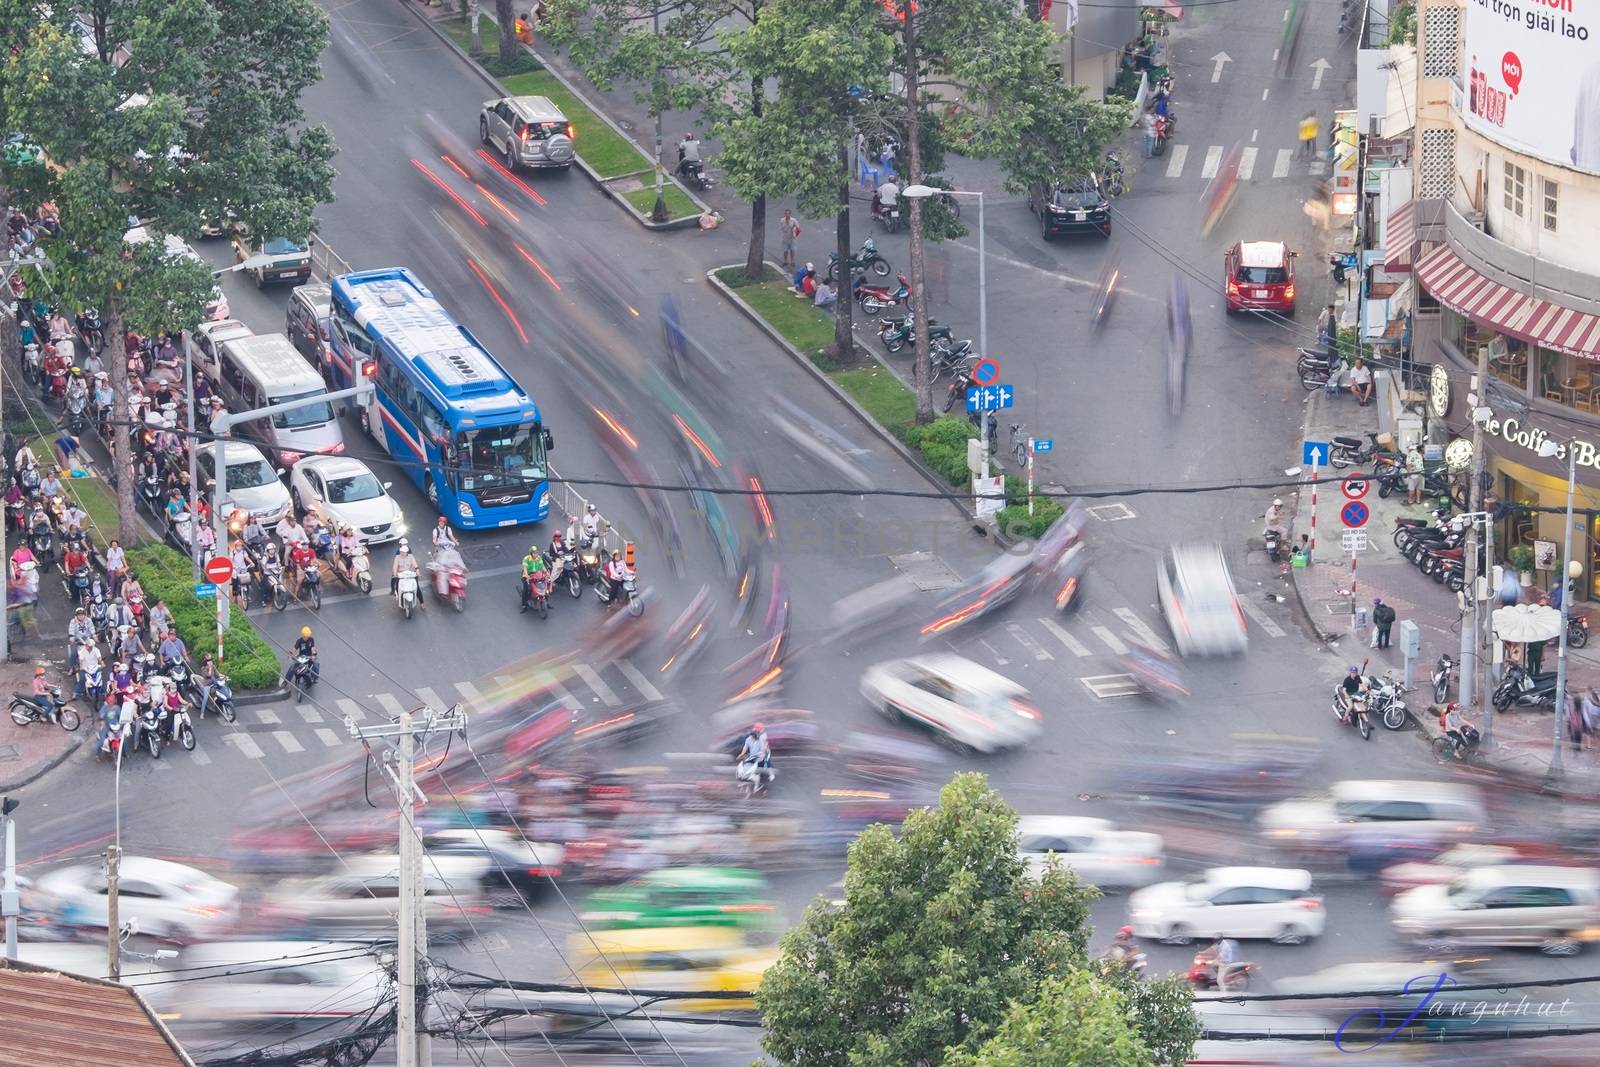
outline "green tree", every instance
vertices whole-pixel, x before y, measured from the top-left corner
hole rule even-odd
[[[793,1067],[869,1067],[885,1064],[943,1064],[957,1051],[975,1054],[1000,1026],[1013,1003],[1033,1003],[1046,979],[1071,974],[1085,965],[1088,911],[1096,894],[1055,864],[1035,882],[1018,854],[1016,814],[979,774],[961,774],[942,789],[939,806],[911,813],[898,836],[882,825],[869,828],[849,848],[843,905],[817,900],[782,941],[780,958],[765,975],[757,995],[765,1026],[764,1049],[781,1063]]]
[[[1125,998],[1116,988],[1088,970],[1079,969],[1065,975],[1048,977],[1041,983],[1032,1002],[1014,1002],[993,1036],[983,1043],[976,1053],[959,1052],[946,1062],[952,1067],[1039,1067],[1046,1064],[1080,1067],[1156,1067],[1157,1060],[1130,1022]]]
[[[892,42],[884,31],[882,10],[874,0],[768,0],[753,25],[728,40],[737,66],[774,81],[778,91],[763,107],[732,118],[722,127],[723,151],[719,161],[729,186],[748,199],[794,195],[802,217],[819,218],[835,214],[836,253],[842,264],[851,252],[849,209],[851,140],[862,99],[887,91]],[[843,361],[853,358],[852,304],[846,292],[835,308],[836,333],[834,355]],[[759,277],[760,259],[753,249],[747,268]]]
[[[327,18],[312,0],[92,0],[81,9],[94,41],[93,52],[80,48],[69,7],[43,8],[27,0],[0,0],[5,49],[0,58],[0,115],[40,144],[53,165],[46,184],[28,195],[56,202],[64,233],[45,247],[55,265],[49,279],[54,298],[68,308],[101,307],[114,346],[128,328],[143,333],[190,328],[200,320],[213,286],[208,268],[187,257],[167,254],[165,236],[194,237],[206,223],[232,222],[257,235],[306,239],[313,227],[315,207],[332,198],[333,144],[325,128],[304,125],[299,95],[320,77],[319,56],[327,41]],[[127,433],[112,436],[122,535],[135,536],[131,447]],[[127,363],[115,348],[109,361],[120,412],[126,411]],[[132,219],[142,224],[150,240],[131,245],[124,239]]]

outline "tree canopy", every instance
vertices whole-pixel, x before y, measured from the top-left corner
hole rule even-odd
[[[843,905],[817,900],[782,941],[780,959],[765,975],[757,997],[766,1030],[763,1047],[781,1063],[795,1067],[869,1067],[889,1063],[993,1067],[1074,1060],[1017,1058],[1046,1039],[1070,1049],[1072,1011],[1093,1009],[1091,1036],[1115,1031],[1128,1056],[1114,1065],[1181,1061],[1192,1046],[1194,1025],[1186,988],[1171,985],[1147,996],[1089,972],[1086,957],[1089,909],[1097,893],[1054,863],[1035,880],[1019,855],[1015,813],[979,774],[961,774],[942,790],[939,805],[908,815],[898,837],[883,825],[868,828],[850,847]]]

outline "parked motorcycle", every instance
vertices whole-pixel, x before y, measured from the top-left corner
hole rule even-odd
[[[1584,648],[1589,641],[1589,623],[1586,615],[1573,615],[1568,618],[1567,629],[1567,643],[1570,648]]]
[[[1431,675],[1431,680],[1436,703],[1446,703],[1452,672],[1455,666],[1453,659],[1448,653],[1442,653]]]
[[[9,708],[12,720],[20,726],[46,721],[52,722],[68,732],[77,731],[81,721],[79,714],[62,695],[60,687],[54,685],[46,695],[38,698],[22,693],[14,693]]]
[[[863,241],[861,249],[849,258],[847,264],[851,276],[868,270],[881,277],[887,277],[891,272],[890,264],[878,252],[872,239],[868,238]],[[836,252],[830,254],[825,280],[832,285],[838,275],[838,258]]]
[[[1556,702],[1557,672],[1549,672],[1531,676],[1520,664],[1510,664],[1506,667],[1505,676],[1492,695],[1492,703],[1497,710],[1503,711],[1512,706],[1543,708],[1554,708]]]
[[[880,325],[879,336],[886,349],[892,353],[898,352],[908,344],[913,342],[915,331],[914,315],[909,313],[904,316],[883,319]],[[930,318],[928,325],[928,332],[931,344],[933,338],[940,337],[948,341],[952,339],[951,327]]]
[[[1296,364],[1296,373],[1303,387],[1308,391],[1326,387],[1333,376],[1342,369],[1342,364],[1336,355],[1331,358],[1325,350],[1300,348]]]
[[[1403,679],[1391,669],[1380,678],[1371,679],[1368,697],[1368,714],[1382,722],[1387,729],[1399,730],[1405,727],[1409,719],[1409,713],[1403,698],[1404,689]]]
[[[871,316],[876,316],[901,304],[910,304],[911,294],[908,280],[903,273],[897,276],[898,285],[894,289],[884,285],[869,285],[863,280],[855,286],[853,296],[864,312]]]
[[[1278,528],[1269,528],[1264,533],[1265,547],[1270,561],[1276,563],[1281,561],[1283,555],[1282,548],[1283,534]]]
[[[1379,434],[1375,432],[1366,432],[1366,443],[1355,437],[1344,435],[1335,435],[1330,439],[1329,460],[1331,467],[1342,468],[1365,464],[1381,456],[1397,459],[1397,454],[1391,449],[1378,443]]]

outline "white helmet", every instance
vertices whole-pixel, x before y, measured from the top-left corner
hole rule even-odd
[[[398,543],[398,550],[401,552],[405,552],[409,551],[409,546],[407,538],[401,538]]]
[[[1275,498],[1273,501],[1273,506],[1278,507],[1283,507],[1283,502],[1281,498]]]

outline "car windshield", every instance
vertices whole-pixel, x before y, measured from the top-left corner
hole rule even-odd
[[[383,495],[382,486],[371,472],[363,472],[356,475],[340,478],[330,479],[327,485],[329,502],[335,504],[349,503],[374,499]]]
[[[1073,209],[1083,209],[1097,207],[1101,202],[1101,196],[1094,188],[1060,188],[1055,195],[1055,202],[1058,207]]]
[[[1201,882],[1187,884],[1184,888],[1184,894],[1186,901],[1193,903],[1208,901],[1217,892],[1217,887],[1209,883]]]
[[[546,456],[541,432],[534,424],[498,427],[456,434],[458,484],[462,490],[475,492],[514,487],[531,487],[546,477]]]
[[[277,255],[293,253],[302,253],[306,250],[304,246],[283,237],[266,240],[261,247],[262,253]]]
[[[231,490],[250,489],[268,485],[276,481],[276,472],[263,460],[255,460],[231,465],[227,466],[227,488]]]
[[[1287,282],[1288,278],[1287,271],[1281,267],[1241,267],[1238,272],[1238,280],[1250,284],[1281,284]]]
[[[1475,898],[1476,890],[1466,880],[1459,880],[1450,884],[1446,891],[1447,897],[1452,903],[1459,904],[1467,902]]]
[[[320,425],[333,420],[334,416],[331,406],[326,402],[289,410],[273,416],[273,425],[277,428],[297,429]],[[326,390],[319,389],[291,396],[273,398],[274,403],[281,404],[317,396]]]

